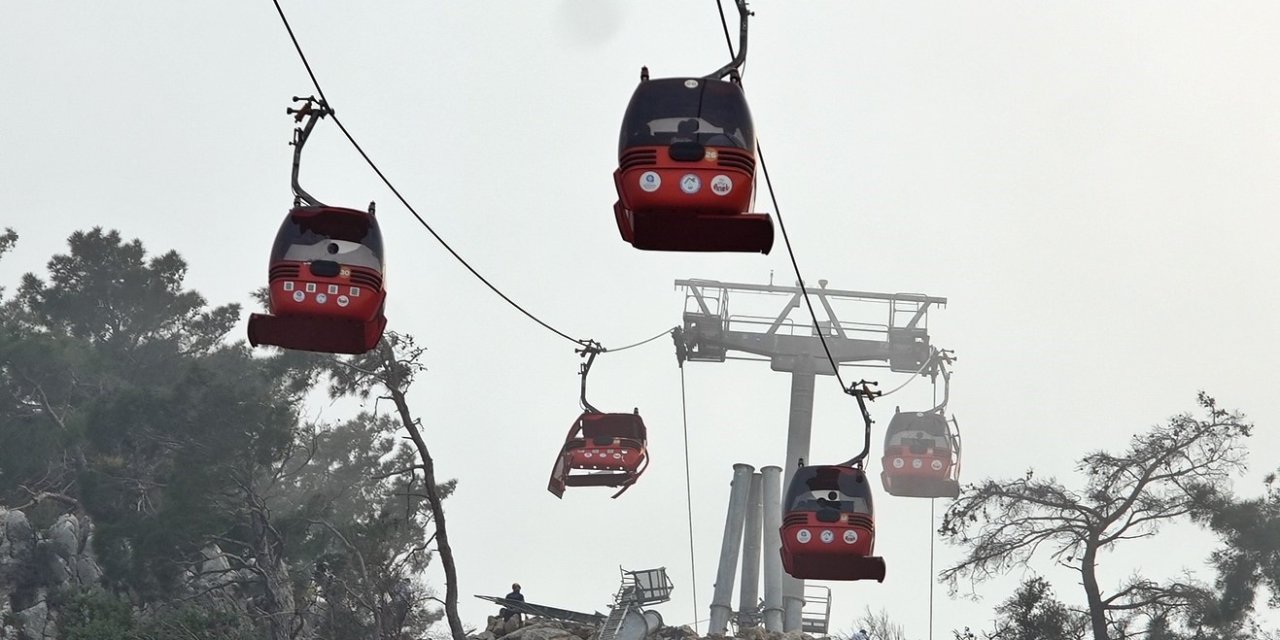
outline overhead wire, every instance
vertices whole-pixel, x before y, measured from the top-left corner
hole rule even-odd
[[[726,42],[730,55],[731,59],[736,58],[736,53],[734,49],[723,6],[721,0],[716,0],[719,15],[723,29]]]
[[[756,145],[762,171],[773,207],[796,278],[812,320],[814,329],[820,340],[827,359],[842,390],[852,394],[852,389],[845,384],[837,363],[832,355],[823,330],[817,318],[808,290],[806,286],[781,213],[766,162],[762,147],[757,138]],[[716,0],[718,10],[727,45],[731,58],[736,58],[725,14],[721,0]]]
[[[765,160],[762,147],[757,140],[757,152],[770,197],[783,237],[785,245],[797,279],[797,283],[810,313],[814,329],[819,338],[826,356],[836,378],[842,390],[850,393],[850,388],[846,386],[840,373],[839,366],[833,357],[825,337],[825,333],[818,320],[807,288],[797,262],[775,194]]]
[[[330,116],[348,141],[383,183],[426,231],[459,263],[502,300],[528,318],[552,333],[564,339],[584,347],[589,347],[593,341],[576,338],[548,323],[515,301],[483,275],[464,258],[423,218],[363,148],[334,112],[312,67],[281,5],[279,0],[272,0],[274,5],[296,51],[304,66],[320,100],[330,107]],[[668,332],[664,332],[653,338],[620,348],[602,351],[619,351],[641,345],[658,338]]]

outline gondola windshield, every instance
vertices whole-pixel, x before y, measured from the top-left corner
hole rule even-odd
[[[271,253],[271,262],[290,261],[308,262],[314,260],[331,260],[346,265],[368,267],[379,271],[383,271],[383,245],[380,230],[369,217],[361,212],[329,208],[297,208],[287,217],[281,226]]]
[[[735,147],[752,151],[755,139],[750,111],[740,87],[727,81],[697,79],[669,78],[644,82],[637,89],[626,112],[619,147],[620,152],[630,147],[666,145],[676,142],[694,142],[711,147]]]
[[[939,414],[930,412],[922,414],[904,412],[895,415],[886,430],[887,435],[892,436],[907,432],[922,432],[929,435],[940,437],[945,437],[948,431],[945,418]]]
[[[873,506],[869,485],[862,473],[851,469],[847,472],[842,472],[840,467],[807,467],[798,469],[788,488],[786,503],[791,511],[801,510],[812,511],[824,508],[847,512],[870,513]]]

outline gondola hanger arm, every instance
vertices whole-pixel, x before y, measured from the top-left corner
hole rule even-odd
[[[585,340],[581,349],[575,349],[575,353],[586,358],[586,361],[580,365],[579,375],[581,376],[580,399],[580,403],[584,410],[593,413],[601,413],[586,398],[587,379],[591,368],[597,355],[605,350],[600,343],[594,340]]]
[[[944,396],[941,403],[931,409],[930,412],[943,412],[948,405],[950,393],[950,381],[951,373],[947,367],[948,364],[953,363],[956,359],[953,351],[942,349],[935,349],[933,357],[933,370],[930,372],[934,379],[939,375],[943,378],[944,384]]]
[[[867,399],[873,400],[882,393],[871,388],[879,383],[872,381],[861,380],[852,384],[844,391],[855,398],[858,403],[864,426],[864,445],[861,452],[841,465],[862,469],[871,448],[871,429],[873,422],[866,404]]]
[[[306,120],[304,125],[295,129],[293,139],[290,144],[294,147],[291,181],[292,190],[295,196],[295,205],[304,203],[310,206],[325,206],[301,187],[299,180],[302,151],[316,123],[321,119],[335,112],[322,100],[313,96],[303,97],[293,96],[292,101],[304,103],[299,108],[286,108],[286,114],[293,115],[296,122],[301,123]]]

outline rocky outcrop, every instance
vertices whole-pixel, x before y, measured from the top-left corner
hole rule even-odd
[[[92,523],[70,514],[63,515],[43,531],[35,529],[24,512],[0,508],[0,621],[0,638],[27,640],[56,640],[56,611],[49,606],[48,593],[79,587],[97,586],[103,574],[92,552]]]
[[[592,640],[598,632],[598,627],[562,621],[534,618],[526,622],[522,621],[520,616],[514,616],[504,622],[500,616],[489,616],[485,631],[469,636],[470,640],[551,640]]]
[[[500,616],[490,616],[485,631],[470,636],[468,640],[594,640],[600,631],[599,627],[554,620],[535,618],[523,623],[518,623],[519,617],[512,617],[505,626]],[[783,633],[766,631],[760,627],[742,629],[732,636],[738,640],[816,640],[813,636],[797,632]],[[676,627],[662,627],[650,634],[646,640],[702,640],[692,627],[686,626]],[[725,636],[709,636],[704,640],[724,640]]]

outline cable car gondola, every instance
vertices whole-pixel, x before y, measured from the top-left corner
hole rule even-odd
[[[959,481],[961,446],[958,425],[954,418],[949,422],[944,412],[949,401],[950,372],[946,366],[952,359],[948,351],[934,350],[929,364],[931,376],[941,373],[944,381],[944,398],[941,404],[925,412],[896,412],[886,430],[881,478],[885,491],[891,495],[903,497],[938,498],[957,498],[960,492]]]
[[[874,555],[875,532],[873,502],[870,485],[862,466],[869,450],[871,421],[862,397],[872,393],[864,386],[849,392],[857,397],[865,423],[865,445],[862,453],[847,462],[837,465],[803,466],[797,469],[788,486],[784,501],[786,510],[780,531],[782,564],[788,574],[799,579],[840,580],[875,580],[882,583],[886,573],[885,559]]]
[[[293,172],[294,205],[279,228],[269,259],[269,314],[251,314],[247,333],[251,344],[278,346],[288,349],[358,355],[376,347],[386,326],[383,247],[381,233],[371,205],[368,211],[322,205],[302,189],[298,182],[301,151],[317,120],[330,113],[326,105],[310,98],[302,108],[292,111],[298,120],[309,118],[304,128],[295,130]]]
[[[622,488],[612,497],[617,497],[637,480],[647,465],[647,438],[645,425],[638,413],[604,413],[587,411],[577,418],[570,430],[552,471],[548,491],[561,498],[567,487],[605,486]]]
[[[746,57],[746,0],[737,0],[742,22],[742,38],[738,55],[728,65],[705,77],[680,77],[649,80],[647,68],[642,70],[641,82],[633,94],[624,117],[619,140],[619,165],[613,176],[619,199],[613,208],[621,237],[638,249],[676,251],[721,251],[769,253],[773,242],[773,225],[768,214],[747,213],[752,206],[756,160],[756,143],[750,111],[736,71]]]
[[[616,498],[632,486],[644,471],[648,465],[646,427],[637,410],[630,413],[605,413],[598,410],[585,399],[586,379],[595,357],[601,350],[598,344],[592,343],[579,352],[589,359],[581,366],[582,385],[581,402],[585,410],[574,422],[554,463],[547,490],[560,499],[568,487],[606,486],[620,489],[611,497]]]
[[[893,496],[934,498],[955,498],[959,496],[959,453],[958,436],[940,410],[924,412],[897,412],[891,420],[886,431],[881,477],[885,491]]]

